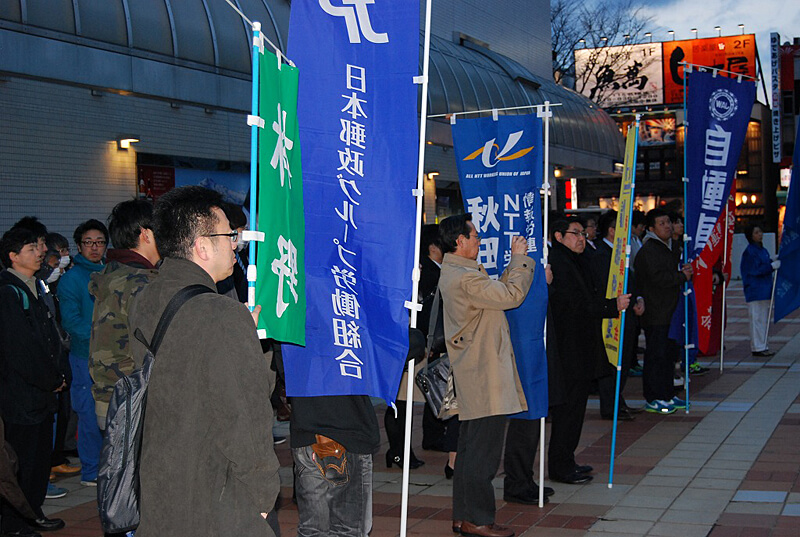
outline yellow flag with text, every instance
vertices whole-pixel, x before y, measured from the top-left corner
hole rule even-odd
[[[630,125],[627,134],[623,173],[620,190],[618,211],[615,229],[613,252],[609,272],[606,293],[606,298],[612,298],[624,294],[626,281],[626,273],[628,266],[630,230],[636,165],[637,145],[639,133],[639,121],[637,116],[636,122]],[[616,367],[618,363],[621,337],[621,318],[603,319],[603,336],[605,349],[610,363]]]

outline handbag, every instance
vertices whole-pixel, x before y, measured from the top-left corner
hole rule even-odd
[[[434,413],[438,418],[444,407],[449,412],[458,407],[455,401],[454,385],[452,381],[452,374],[449,358],[445,352],[434,360],[430,360],[432,346],[436,337],[435,330],[440,307],[440,295],[438,287],[433,300],[431,316],[429,321],[426,350],[426,366],[415,375],[415,381]]]

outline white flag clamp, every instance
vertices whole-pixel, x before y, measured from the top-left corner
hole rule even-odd
[[[265,128],[265,121],[262,117],[251,115],[247,115],[247,122],[248,126],[257,126],[262,129]]]

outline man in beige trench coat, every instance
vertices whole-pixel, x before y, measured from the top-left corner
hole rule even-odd
[[[523,237],[513,237],[511,244],[511,259],[500,280],[492,280],[477,262],[480,239],[469,214],[448,217],[440,225],[441,246],[445,252],[439,285],[444,305],[444,326],[447,349],[452,368],[461,424],[454,478],[453,509],[454,531],[459,530],[462,534],[486,537],[512,537],[513,531],[495,524],[495,497],[492,482],[500,465],[506,416],[528,409],[517,371],[505,310],[517,307],[524,301],[533,279],[535,262],[526,255],[527,243]]]

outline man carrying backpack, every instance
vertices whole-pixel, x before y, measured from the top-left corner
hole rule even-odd
[[[139,477],[141,490],[140,521],[136,537],[218,535],[274,536],[266,519],[275,504],[280,485],[271,432],[273,419],[270,397],[275,379],[257,336],[253,318],[245,306],[232,298],[207,292],[191,299],[175,314],[156,352],[147,392],[147,404],[144,418]],[[130,340],[137,367],[146,353],[145,344],[135,337],[138,328],[146,342],[152,343],[155,328],[169,301],[183,288],[199,284],[215,291],[215,283],[229,276],[233,269],[236,238],[221,207],[223,202],[219,193],[198,186],[176,188],[158,199],[152,225],[162,260],[158,276],[135,297],[129,311]]]
[[[38,238],[36,232],[23,228],[13,228],[0,239],[0,260],[7,269],[0,273],[0,415],[5,423],[5,440],[17,454],[19,466],[17,479],[28,503],[37,515],[36,519],[28,519],[9,504],[3,502],[0,532],[3,536],[38,537],[37,530],[56,530],[64,527],[63,519],[47,519],[42,510],[50,473],[50,460],[53,444],[53,422],[57,404],[56,394],[66,387],[65,373],[60,367],[60,340],[50,311],[39,291],[39,284],[34,275],[40,268],[44,253],[37,245]]]

